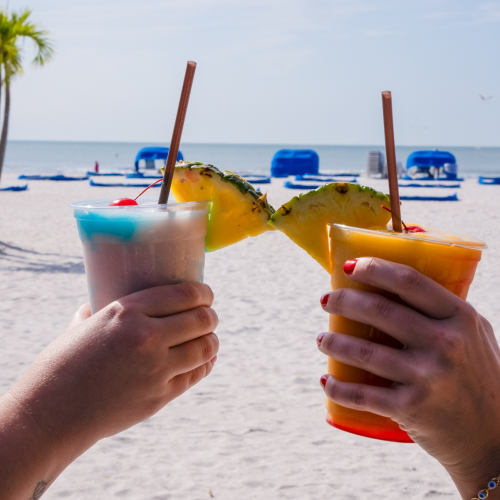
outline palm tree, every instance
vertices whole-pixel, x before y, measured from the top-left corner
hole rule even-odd
[[[33,61],[35,65],[42,66],[52,57],[54,50],[47,31],[40,29],[38,25],[29,21],[31,12],[28,8],[18,13],[13,12],[9,15],[0,10],[0,97],[2,86],[5,86],[5,95],[4,116],[2,130],[0,137],[0,178],[3,166],[7,141],[11,99],[10,92],[10,86],[13,77],[22,73],[22,48],[17,44],[22,39],[30,39],[34,44],[37,52]]]

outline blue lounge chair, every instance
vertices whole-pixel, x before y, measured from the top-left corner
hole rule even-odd
[[[161,174],[147,175],[140,172],[134,172],[136,173],[126,174],[125,176],[126,178],[149,179],[158,179],[163,178],[163,175]]]
[[[410,183],[408,184],[398,184],[399,187],[406,188],[457,188],[461,188],[461,184],[424,184],[414,183]]]
[[[98,172],[88,171],[86,175],[89,176],[121,176],[125,175],[123,173],[115,172]]]
[[[361,174],[357,173],[347,172],[323,172],[325,173],[311,174],[307,174],[303,176],[306,177],[310,177],[312,178],[308,180],[321,180],[321,178],[328,177],[353,177],[355,178],[360,177]]]
[[[251,184],[269,184],[271,183],[271,179],[270,177],[262,176],[247,176],[249,177],[244,177],[246,181],[247,181]]]
[[[270,176],[257,174],[246,172],[242,173],[238,173],[236,174],[242,177],[247,181],[252,184],[271,184],[271,180]]]
[[[323,186],[323,184],[319,185],[311,185],[296,183],[289,181],[284,182],[284,187],[290,189],[294,189],[309,190],[316,189],[322,186]]]
[[[425,196],[400,196],[400,200],[409,201],[459,201],[458,198],[457,193],[454,193],[453,195],[441,197]]]
[[[21,191],[26,191],[28,187],[28,184],[26,184],[22,186],[12,186],[8,187],[0,188],[0,191],[12,191],[16,192]]]
[[[46,175],[20,175],[17,179],[26,180],[41,180],[64,181],[80,181],[87,180],[88,176],[77,177],[73,177],[62,175],[54,175],[50,176]]]
[[[344,182],[357,183],[357,178],[354,176],[348,179],[343,177],[339,178],[334,176],[327,176],[305,175],[296,175],[294,180],[301,181],[307,181],[326,182],[324,183],[333,182]]]
[[[478,181],[479,184],[488,185],[500,185],[500,177],[493,177],[479,176]]]
[[[287,177],[291,175],[318,174],[319,172],[319,156],[314,150],[279,150],[274,156],[271,163],[271,177]]]
[[[406,167],[408,172],[413,173],[415,177],[407,175],[402,178],[405,180],[430,181],[440,181],[444,180],[461,181],[465,180],[457,177],[458,169],[455,156],[449,152],[436,150],[425,150],[423,151],[417,151],[413,153],[408,157]],[[435,172],[439,173],[438,177],[433,177]]]
[[[136,172],[140,172],[139,166],[139,162],[144,159],[145,163],[145,170],[153,170],[156,168],[155,164],[155,160],[164,160],[164,164],[166,161],[168,156],[169,148],[165,147],[147,147],[140,150],[137,155],[135,161],[135,168]],[[178,152],[176,161],[185,160],[180,150]]]
[[[90,179],[89,184],[90,186],[97,187],[127,187],[144,188],[149,186],[150,184],[144,184],[122,183],[102,183],[96,182],[92,179]],[[162,185],[161,181],[158,183],[151,187],[158,187]]]

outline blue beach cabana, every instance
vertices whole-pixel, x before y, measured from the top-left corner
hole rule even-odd
[[[449,152],[436,150],[424,150],[414,152],[408,157],[406,166],[408,171],[416,175],[421,174],[427,175],[430,178],[439,178],[442,180],[457,180],[457,166],[455,156]]]
[[[319,156],[314,150],[280,150],[273,157],[271,165],[271,177],[287,177],[290,175],[294,175],[319,174]]]
[[[168,156],[169,148],[163,147],[147,147],[140,150],[137,155],[135,161],[135,168],[136,172],[139,172],[139,163],[141,160],[145,160],[145,169],[156,169],[155,160],[163,160],[165,163]],[[184,160],[183,155],[179,149],[177,156],[177,161]]]

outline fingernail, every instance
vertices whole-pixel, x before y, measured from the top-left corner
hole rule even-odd
[[[214,365],[217,360],[217,355],[215,356],[211,359],[211,363]]]
[[[320,300],[322,307],[325,307],[327,305],[329,297],[331,292],[330,292],[323,294]]]
[[[320,379],[320,384],[324,390],[329,377],[329,375],[323,375]]]
[[[325,334],[326,333],[320,333],[317,337],[317,345],[320,346],[322,341]]]
[[[357,259],[351,259],[353,260],[348,260],[344,263],[343,268],[345,274],[347,275],[351,275],[353,272],[357,263]]]

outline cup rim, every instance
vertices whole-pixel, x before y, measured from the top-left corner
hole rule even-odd
[[[407,233],[397,233],[393,231],[388,233],[383,233],[379,230],[355,227],[337,223],[328,223],[328,226],[333,226],[370,234],[377,234],[381,236],[409,239],[427,243],[443,245],[453,247],[457,247],[482,251],[488,249],[488,246],[482,240],[476,239],[477,242],[483,243],[483,245],[472,245],[448,242],[424,238],[420,238]]]
[[[175,211],[194,210],[198,209],[203,210],[208,208],[210,201],[177,202],[173,201],[168,202],[168,204],[152,204],[152,202],[157,202],[158,198],[156,197],[141,197],[142,204],[137,205],[115,206],[109,206],[109,204],[117,198],[109,198],[85,200],[69,203],[69,207],[70,207],[76,210],[109,211],[129,211],[138,212],[147,210],[160,211]]]

